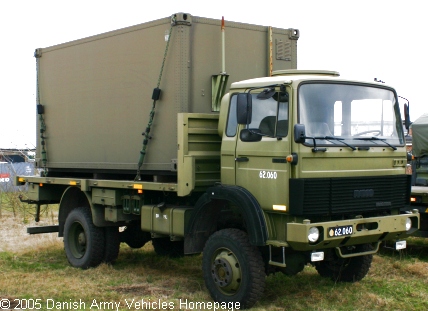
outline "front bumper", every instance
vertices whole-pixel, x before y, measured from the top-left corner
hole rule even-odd
[[[364,218],[316,223],[309,223],[309,220],[304,223],[288,223],[286,229],[286,243],[292,248],[299,251],[305,251],[318,250],[337,247],[379,242],[391,240],[399,240],[407,237],[413,234],[419,229],[420,217],[419,213],[415,211],[410,214],[402,214],[398,215]],[[332,236],[332,229],[347,226],[352,226],[352,233],[340,236]],[[319,239],[314,243],[309,243],[308,238],[309,228],[318,227],[320,234]],[[406,230],[406,218],[410,218],[412,224],[410,230]]]

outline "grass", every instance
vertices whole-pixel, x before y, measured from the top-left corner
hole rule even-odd
[[[201,269],[201,255],[181,258],[169,258],[156,256],[150,243],[138,250],[122,245],[118,260],[114,265],[103,264],[96,268],[85,270],[73,268],[68,264],[63,248],[62,238],[54,236],[42,241],[35,240],[25,241],[25,247],[19,246],[25,235],[20,231],[13,235],[19,237],[8,247],[0,248],[0,298],[17,299],[26,299],[29,303],[40,302],[38,310],[116,310],[114,303],[120,303],[118,310],[199,310],[197,303],[212,301],[205,287]],[[307,266],[305,270],[292,278],[279,273],[267,277],[265,293],[252,310],[421,310],[428,310],[428,240],[420,238],[409,238],[408,248],[400,252],[384,248],[374,258],[370,272],[362,281],[355,283],[336,283],[329,279],[321,278],[313,267]],[[2,223],[21,223],[19,231],[25,228],[24,220],[4,213],[1,218]],[[4,229],[0,229],[1,240],[5,233]],[[50,213],[44,216],[50,222]],[[180,305],[180,300],[189,304],[185,305]],[[26,237],[33,239],[39,236]],[[83,303],[76,306],[72,303]]]
[[[0,252],[0,274],[2,281],[0,288],[0,296],[11,298],[40,299],[43,303],[52,300],[59,302],[84,301],[88,310],[94,299],[99,302],[120,302],[122,306],[121,310],[129,310],[125,303],[133,301],[154,303],[159,301],[179,307],[179,301],[200,302],[211,300],[205,288],[200,268],[202,256],[195,256],[173,259],[156,256],[149,244],[137,251],[123,246],[118,261],[114,266],[104,264],[94,269],[82,270],[70,267],[65,257],[61,243],[26,251],[20,253]],[[428,306],[428,262],[413,257],[412,253],[400,256],[386,252],[375,256],[369,275],[358,283],[335,283],[329,279],[322,279],[312,267],[306,267],[303,272],[293,277],[277,274],[268,277],[265,294],[253,309],[258,310],[418,310],[426,310]]]

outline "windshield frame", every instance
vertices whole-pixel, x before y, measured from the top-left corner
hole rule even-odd
[[[319,146],[330,147],[344,147],[347,143],[356,147],[387,147],[389,146],[395,150],[395,147],[401,147],[405,145],[405,141],[398,99],[395,89],[382,85],[376,85],[367,83],[343,81],[319,80],[308,80],[300,83],[297,89],[297,123],[306,125],[306,136],[308,137],[303,144],[309,147]],[[308,129],[309,120],[304,120],[302,110],[310,108],[303,103],[301,88],[307,85],[342,85],[348,87],[358,87],[374,89],[380,89],[386,91],[391,92],[391,114],[393,119],[390,121],[392,130],[391,138],[381,136],[377,137],[374,132],[371,136],[369,132],[365,136],[351,135],[335,135],[334,129],[335,122],[333,120],[333,133],[330,135],[312,135]],[[386,98],[376,98],[382,100],[381,106],[385,106]],[[357,98],[349,101],[348,105],[351,106]],[[349,119],[350,128],[355,120]],[[336,102],[328,104],[331,106],[340,101],[337,98]],[[382,124],[386,121],[379,118],[379,123]],[[321,139],[324,137],[329,137],[332,139]],[[330,112],[330,116],[335,112]],[[345,99],[345,95],[344,97],[339,99]]]

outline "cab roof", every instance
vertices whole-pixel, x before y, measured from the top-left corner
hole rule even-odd
[[[281,70],[273,72],[271,77],[265,77],[257,78],[236,82],[231,84],[231,89],[242,88],[264,87],[271,85],[290,84],[294,82],[298,82],[310,80],[323,80],[330,81],[328,80],[341,81],[349,81],[358,82],[355,80],[351,80],[340,78],[340,73],[336,71],[318,70]],[[375,85],[379,85],[379,82],[370,82],[364,81],[364,83],[369,83]],[[386,86],[385,83],[381,85]]]

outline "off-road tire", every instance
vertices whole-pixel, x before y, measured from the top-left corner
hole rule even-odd
[[[105,247],[104,252],[104,256],[102,261],[109,264],[115,262],[118,257],[119,253],[120,245],[120,239],[119,234],[118,227],[105,227],[104,230]]]
[[[369,271],[373,257],[373,255],[366,255],[348,258],[340,258],[334,253],[334,259],[329,261],[322,261],[315,264],[315,267],[321,277],[330,277],[333,281],[338,282],[356,282],[362,280],[366,276]],[[363,252],[370,251],[374,248],[369,244],[364,244],[356,246],[355,252]]]
[[[258,248],[250,244],[247,234],[241,230],[235,229],[223,229],[213,234],[207,241],[203,251],[203,260],[202,265],[204,278],[206,286],[214,301],[222,303],[239,302],[241,309],[250,308],[257,302],[264,292],[266,275],[263,259]]]
[[[157,255],[164,256],[173,257],[175,258],[184,256],[184,241],[171,241],[170,238],[153,238],[152,240],[152,244],[155,251]]]
[[[93,224],[91,211],[87,208],[83,207],[79,207],[71,211],[67,216],[64,227],[64,245],[66,256],[70,264],[74,267],[85,269],[99,265],[102,261],[104,257],[105,241],[104,232],[104,228],[97,227]]]

